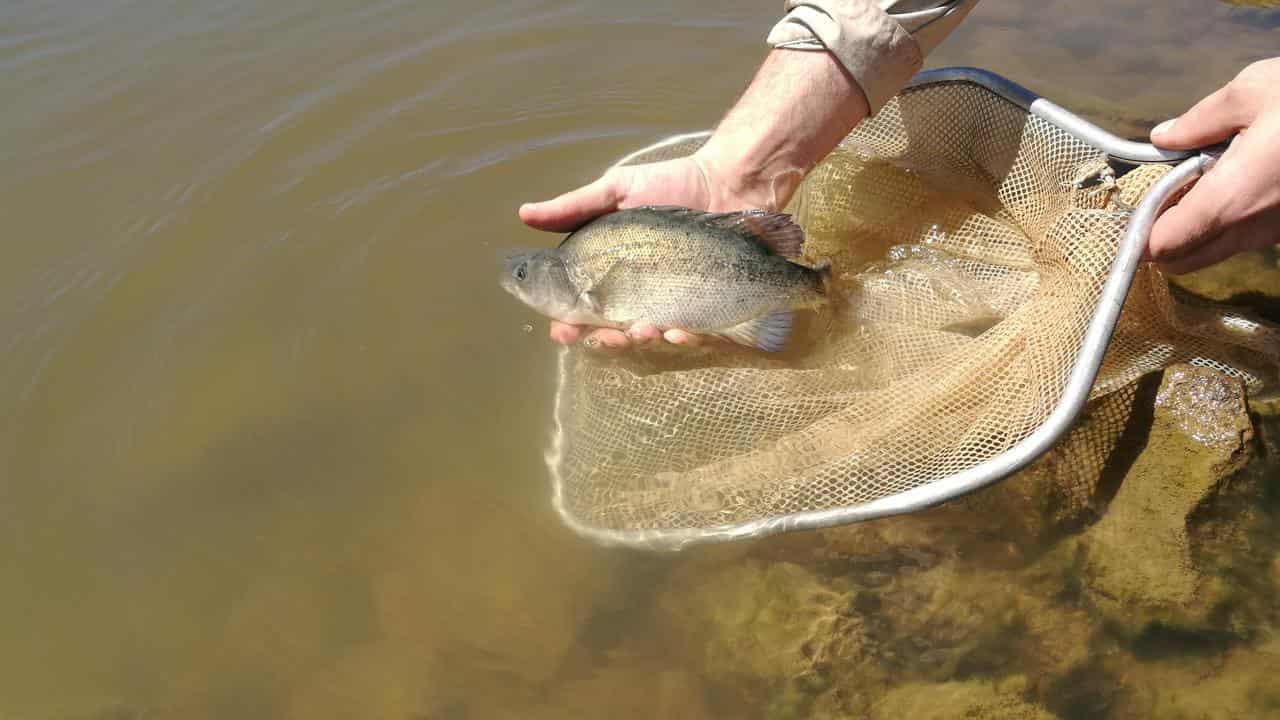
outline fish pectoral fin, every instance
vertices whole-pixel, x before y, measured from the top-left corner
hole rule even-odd
[[[738,343],[768,352],[777,352],[783,349],[791,333],[794,315],[791,310],[778,310],[727,329],[717,334]]]

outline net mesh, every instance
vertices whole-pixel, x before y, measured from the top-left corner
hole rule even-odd
[[[560,510],[572,524],[606,534],[707,531],[803,512],[861,505],[942,479],[999,455],[1040,427],[1058,401],[1128,219],[1127,206],[1166,169],[1152,166],[1081,190],[1077,181],[1107,167],[1102,152],[975,83],[945,83],[910,89],[857,129],[807,178],[789,209],[806,232],[805,257],[831,260],[838,297],[826,317],[815,317],[799,349],[780,357],[720,350],[696,354],[633,353],[616,359],[574,350],[562,355],[557,444],[550,458]],[[1091,395],[1094,400],[1129,388],[1140,376],[1180,361],[1209,366],[1242,378],[1254,392],[1274,385],[1280,369],[1280,332],[1235,311],[1183,297],[1153,267],[1142,267],[1136,278]],[[645,162],[688,154],[702,141],[692,137],[627,160]],[[1077,430],[1069,456],[1104,452],[1111,445]]]

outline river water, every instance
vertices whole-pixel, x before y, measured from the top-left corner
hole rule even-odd
[[[749,79],[781,2],[470,1],[11,0],[0,7],[0,365],[0,717],[12,718],[221,717],[700,717],[729,701],[668,645],[631,641],[652,625],[645,593],[673,561],[598,549],[562,528],[550,507],[541,455],[548,433],[554,356],[544,328],[496,288],[494,259],[507,247],[552,241],[520,226],[514,208],[587,181],[618,156],[664,135],[711,126]],[[1139,134],[1222,84],[1246,63],[1275,53],[1280,12],[1200,0],[987,0],[929,63],[978,65],[1002,73],[1120,133]],[[633,680],[604,686],[589,680],[604,665]]]

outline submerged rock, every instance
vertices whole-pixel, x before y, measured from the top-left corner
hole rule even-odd
[[[1270,462],[1274,465],[1280,465],[1280,393],[1275,396],[1265,399],[1250,399],[1250,409],[1255,415],[1257,422],[1256,430],[1258,435],[1260,448],[1265,460]],[[1280,472],[1274,472],[1273,476],[1280,476]]]
[[[1262,501],[1270,466],[1250,460],[1258,446],[1240,382],[1211,370],[1180,365],[1095,405],[1069,441],[1030,470],[990,490],[930,512],[754,543],[745,551],[705,553],[681,562],[659,594],[659,622],[675,655],[695,658],[696,669],[749,717],[1052,718],[1071,717],[1263,717],[1270,701],[1257,672],[1244,679],[1235,714],[1196,714],[1199,704],[1152,704],[1145,685],[1133,679],[1171,657],[1243,656],[1280,614],[1272,598],[1280,588],[1280,557],[1273,531],[1275,511]]]
[[[713,684],[734,695],[732,705],[761,709],[760,716],[771,718],[866,717],[896,682],[943,682],[958,677],[1027,675],[1035,679],[1024,686],[1026,696],[1043,700],[1072,694],[1065,686],[1090,672],[1094,653],[1106,645],[1084,610],[1059,601],[1068,568],[1042,564],[1021,572],[975,569],[952,557],[931,566],[871,570],[887,579],[868,582],[868,572],[852,567],[837,575],[826,565],[822,573],[797,563],[746,557],[726,565],[696,562],[680,568],[660,596],[660,626],[667,628],[673,655],[698,658],[698,668]]]
[[[1026,469],[986,489],[925,512],[820,531],[823,557],[857,563],[878,562],[894,565],[929,566],[948,556],[962,557],[977,568],[1016,568],[1026,565],[1055,541],[1095,521],[1120,483],[1132,444],[1133,426],[1143,424],[1143,405],[1150,406],[1152,392],[1148,392],[1145,385],[1130,386],[1091,402],[1069,433],[1051,450]]]
[[[1158,418],[1169,420],[1185,435],[1207,450],[1217,452],[1218,474],[1233,472],[1243,465],[1241,456],[1247,454],[1248,443],[1253,433],[1242,383],[1212,370],[1182,364],[1167,370],[1155,402]],[[1193,450],[1194,455],[1204,454]]]
[[[1027,683],[1024,677],[1014,677],[995,682],[968,681],[933,684],[909,683],[897,686],[875,705],[871,716],[872,720],[966,720],[980,718],[984,720],[1054,720],[1057,716],[1026,700]]]
[[[1273,247],[1262,251],[1243,253],[1194,273],[1169,278],[1172,283],[1207,299],[1245,307],[1254,312],[1273,321],[1280,321],[1280,255]]]
[[[770,562],[750,558],[729,564],[691,562],[678,569],[658,599],[660,625],[668,631],[668,643],[678,655],[694,658],[704,677],[734,695],[729,704],[758,709],[763,718],[789,718],[838,717],[862,714],[884,686],[884,672],[865,652],[865,627],[853,606],[856,599],[849,587],[838,579],[822,580],[811,570],[794,563]]]
[[[963,677],[1025,674],[1034,679],[1027,689],[1037,697],[1045,698],[1058,692],[1057,682],[1088,667],[1096,646],[1096,632],[1086,611],[1059,601],[1065,581],[1056,568],[1035,567],[1021,572],[973,570],[957,561],[949,561],[929,570],[902,574],[878,599],[878,606],[862,620],[868,628],[871,653],[890,670],[890,677],[937,682]]]
[[[1157,718],[1164,720],[1235,720],[1243,718],[1280,718],[1280,642],[1273,642],[1257,648],[1237,648],[1216,657],[1192,653],[1159,661],[1131,663],[1126,669],[1123,682],[1129,690],[1110,716],[1118,720]]]
[[[1179,365],[1166,371],[1156,402],[1156,411],[1145,448],[1137,457],[1102,519],[1077,540],[1088,599],[1124,636],[1135,637],[1151,627],[1205,628],[1230,593],[1225,581],[1196,557],[1196,542],[1214,535],[1214,528],[1231,527],[1231,518],[1224,525],[1214,513],[1232,478],[1247,464],[1251,453],[1252,426],[1246,410],[1242,383],[1215,371]]]

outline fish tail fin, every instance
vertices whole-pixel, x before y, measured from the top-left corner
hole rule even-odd
[[[777,310],[732,327],[718,334],[738,343],[768,352],[778,352],[784,348],[791,333],[795,315],[789,310]]]

